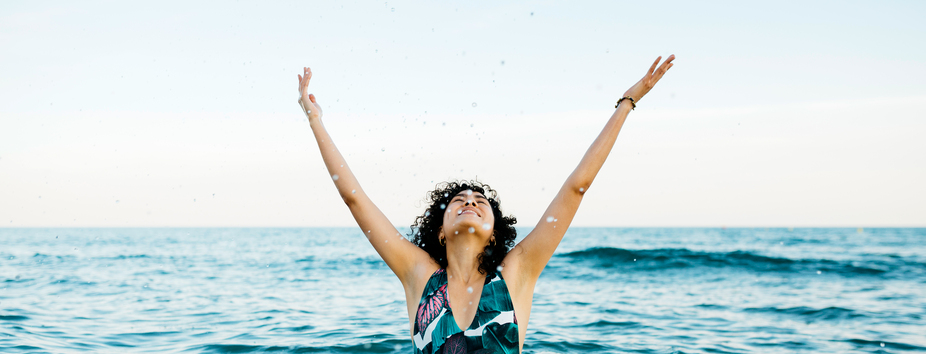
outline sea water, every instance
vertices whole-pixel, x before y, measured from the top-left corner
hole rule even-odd
[[[0,229],[0,352],[196,352],[219,353],[273,352],[410,353],[412,346],[402,286],[356,228],[235,229],[217,228],[97,229]],[[529,353],[769,353],[926,352],[926,229],[740,228],[571,228],[537,283],[524,352]],[[520,238],[531,230],[519,228]]]

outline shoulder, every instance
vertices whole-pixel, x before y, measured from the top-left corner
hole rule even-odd
[[[526,291],[532,291],[537,279],[531,274],[525,273],[524,260],[525,253],[523,248],[519,244],[512,248],[505,257],[502,262],[499,270],[506,283],[513,298],[517,297]]]
[[[417,263],[407,279],[403,281],[403,285],[410,293],[409,295],[421,296],[427,285],[433,276],[438,274],[443,271],[439,264],[430,259],[426,262],[421,262]]]

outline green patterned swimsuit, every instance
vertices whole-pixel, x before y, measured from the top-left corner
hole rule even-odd
[[[445,269],[438,269],[430,278],[424,290],[416,315],[413,338],[415,347],[415,353],[433,354],[438,353],[450,354],[465,353],[518,353],[519,345],[519,332],[512,302],[504,279],[497,273],[487,275],[475,317],[467,330],[461,330],[454,319],[447,292],[447,275]]]

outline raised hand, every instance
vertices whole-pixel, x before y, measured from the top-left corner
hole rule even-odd
[[[299,89],[300,97],[298,102],[306,113],[310,121],[318,119],[322,116],[322,111],[316,100],[315,95],[307,93],[308,89],[308,85],[312,75],[311,69],[307,67],[304,67],[304,75],[298,75],[299,83]]]
[[[675,55],[671,55],[657,68],[657,66],[662,58],[658,57],[641,80],[636,83],[629,89],[625,92],[624,96],[633,98],[634,102],[639,102],[642,97],[651,90],[667,71],[667,70],[673,66],[672,62],[675,58]]]

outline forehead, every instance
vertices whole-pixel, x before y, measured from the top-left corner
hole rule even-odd
[[[475,191],[473,191],[468,189],[460,192],[455,195],[454,197],[465,197],[469,195],[473,196],[475,198],[487,199],[482,193]]]

